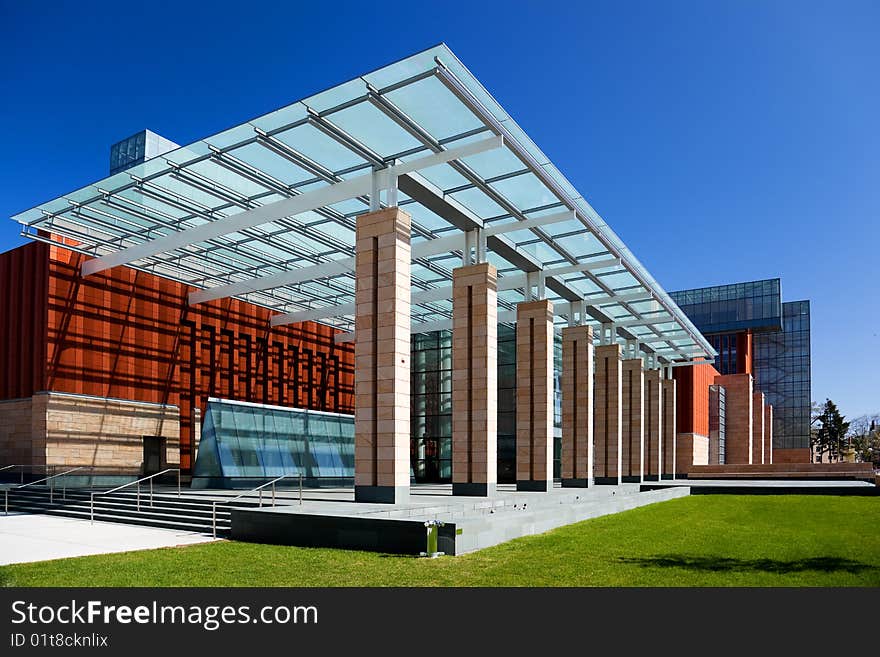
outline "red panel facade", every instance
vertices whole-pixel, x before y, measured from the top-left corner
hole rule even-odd
[[[673,370],[674,377],[677,382],[677,432],[682,433],[695,433],[704,436],[709,436],[709,386],[713,384],[718,372],[713,366],[708,364],[688,367],[680,367]]]
[[[334,344],[335,329],[311,322],[274,328],[269,327],[270,310],[230,298],[190,307],[186,297],[194,288],[160,277],[121,266],[84,279],[80,274],[81,255],[59,246],[33,243],[0,256],[0,299],[9,299],[11,311],[0,318],[0,398],[30,397],[38,389],[177,405],[181,414],[181,467],[188,471],[192,467],[193,408],[204,409],[209,396],[245,401],[353,413],[353,350],[349,344]]]
[[[48,255],[50,246],[36,242],[0,254],[0,399],[26,398],[45,388],[45,362],[47,326]]]

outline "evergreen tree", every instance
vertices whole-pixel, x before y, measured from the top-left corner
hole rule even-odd
[[[820,456],[827,452],[830,460],[839,460],[846,447],[846,435],[850,423],[845,421],[845,417],[840,413],[836,405],[829,399],[827,399],[818,418],[818,427],[815,438],[816,448]]]

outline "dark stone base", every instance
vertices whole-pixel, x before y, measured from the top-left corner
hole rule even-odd
[[[618,485],[621,483],[618,477],[595,477],[594,481],[596,485]]]
[[[646,474],[642,477],[644,481],[657,481],[659,480],[659,476],[655,474]]]
[[[636,475],[624,475],[621,479],[622,483],[641,483],[642,478]]]
[[[408,486],[397,487],[391,486],[355,486],[355,502],[370,503],[381,503],[390,504],[405,503],[409,501],[410,489]]]
[[[662,474],[661,477],[661,479],[666,480],[671,480],[674,478],[672,474]]]
[[[485,483],[459,483],[453,482],[452,487],[452,493],[456,496],[468,496],[487,497],[495,495],[496,491],[496,483],[489,484]]]
[[[516,483],[516,491],[537,492],[549,492],[552,488],[552,481],[538,480],[518,480]]]
[[[327,516],[303,513],[271,512],[265,509],[232,509],[231,535],[234,540],[306,547],[322,547],[364,550],[417,555],[426,550],[426,531],[423,521],[349,516]],[[439,528],[438,549],[447,554],[456,554],[456,525],[450,522]]]
[[[563,488],[586,488],[589,486],[589,482],[587,478],[571,478],[567,479],[563,478],[561,483]]]

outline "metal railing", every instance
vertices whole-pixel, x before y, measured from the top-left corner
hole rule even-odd
[[[43,465],[19,464],[13,464],[0,467],[0,473],[14,468],[20,468],[20,484],[24,484],[24,475],[26,470],[33,471],[37,469],[41,469],[45,472],[48,472],[51,466]]]
[[[96,495],[101,496],[110,494],[126,488],[132,486],[136,485],[137,495],[137,510],[139,513],[141,505],[140,501],[141,495],[141,482],[145,481],[149,481],[149,506],[153,508],[153,479],[158,476],[172,472],[177,472],[177,487],[178,491],[177,496],[181,498],[181,472],[179,468],[169,468],[142,478],[135,481],[124,484],[110,490],[90,494],[90,521],[93,525],[94,519],[94,507]]]
[[[12,487],[13,489],[17,490],[46,482],[52,482],[46,485],[49,489],[50,500],[49,498],[50,505],[54,503],[54,499],[55,479],[80,470],[88,469],[88,466],[79,466],[63,472],[55,474],[33,482]],[[8,516],[8,495],[10,488],[4,489],[4,513]],[[66,499],[66,483],[63,488],[63,499]]]
[[[218,501],[214,501],[212,505],[212,534],[215,539],[217,536],[217,518],[216,514],[218,504],[230,504],[252,493],[259,491],[259,507],[262,508],[263,504],[263,489],[270,486],[272,491],[272,507],[276,506],[276,482],[285,479],[289,479],[294,477],[294,475],[283,475],[274,479],[259,486],[244,492],[230,500]],[[303,501],[303,475],[299,473],[299,504],[302,505]]]

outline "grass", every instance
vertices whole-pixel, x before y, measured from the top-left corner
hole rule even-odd
[[[786,496],[743,496],[723,495],[685,497],[567,526],[542,535],[526,537],[467,555],[427,560],[404,556],[329,549],[316,549],[229,542],[77,558],[0,567],[1,586],[585,586],[880,586],[880,497]]]

